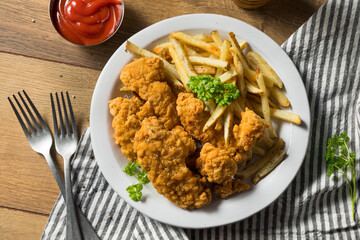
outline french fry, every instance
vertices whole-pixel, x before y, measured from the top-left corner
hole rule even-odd
[[[286,107],[290,106],[290,102],[285,94],[282,90],[275,86],[269,88],[272,95],[275,99],[281,106]]]
[[[184,51],[186,52],[187,56],[202,56],[198,53],[192,48],[185,44],[183,47],[184,47]]]
[[[230,64],[226,61],[221,60],[219,59],[213,58],[209,58],[198,56],[188,56],[188,60],[189,59],[191,63],[196,64],[201,64],[215,67],[217,68],[228,69],[229,65]]]
[[[252,153],[256,155],[262,156],[262,157],[266,155],[266,149],[262,147],[258,146],[254,146],[253,150],[252,148]]]
[[[187,44],[192,45],[209,52],[217,56],[218,58],[220,55],[220,49],[212,44],[203,41],[195,38],[185,33],[181,32],[174,32],[169,36],[175,38]]]
[[[269,149],[265,156],[261,158],[251,165],[236,174],[236,176],[240,178],[241,179],[248,179],[251,177],[269,161],[275,156],[280,149],[282,149],[282,148],[284,144],[283,140],[280,138],[273,146],[271,149]]]
[[[255,94],[260,94],[264,93],[264,91],[256,86],[250,82],[246,80],[245,79],[245,84],[247,91],[247,92]]]
[[[215,127],[214,125],[214,130],[218,132],[222,130],[224,124],[224,120],[223,117],[225,116],[221,115],[223,116],[220,116],[216,122]]]
[[[221,47],[223,43],[221,38],[217,30],[215,30],[211,32],[210,35],[212,39],[219,48]]]
[[[244,75],[247,79],[252,81],[256,81],[255,74],[256,76],[256,72],[251,69],[248,64],[246,58],[243,53],[241,48],[233,32],[230,32],[229,35],[230,41],[235,52],[238,56],[240,61],[243,66],[244,71]]]
[[[192,65],[186,56],[186,54],[179,40],[172,38],[170,38],[171,43],[172,43],[174,48],[181,63],[183,67],[186,72],[188,77],[195,76],[196,76],[196,74]]]
[[[212,114],[214,112],[216,108],[216,104],[214,100],[212,99],[207,100],[209,101],[204,102],[204,103],[209,110],[210,113]]]
[[[199,34],[192,36],[196,39],[206,42],[211,43],[209,42],[213,42],[213,40],[211,36],[204,34]]]
[[[255,185],[266,176],[276,168],[284,159],[286,152],[282,150],[278,150],[275,155],[258,170],[255,174],[251,180],[254,185]]]
[[[246,96],[247,91],[245,83],[243,70],[243,66],[240,61],[237,54],[234,54],[233,57],[233,61],[234,67],[237,73],[237,86],[239,90],[242,97],[245,98]]]
[[[261,104],[261,97],[260,99],[259,95],[255,94],[250,94],[246,96],[249,98],[248,99],[253,102],[260,104]],[[269,104],[271,108],[279,109],[279,107],[269,99],[268,100]]]
[[[256,52],[248,52],[247,56],[246,56],[249,64],[254,70],[258,67],[263,74],[265,82],[268,87],[276,86],[280,88],[280,90],[283,86],[283,84],[281,80],[274,70],[271,67],[261,56],[261,55]]]
[[[215,109],[214,111],[208,120],[205,124],[203,128],[203,132],[204,132],[208,129],[214,124],[216,123],[216,122],[219,118],[225,111],[227,107],[228,106],[222,106],[218,105]]]
[[[180,80],[185,88],[188,92],[190,92],[192,91],[188,88],[187,83],[189,79],[189,76],[188,76],[186,71],[178,55],[177,54],[176,50],[175,50],[173,45],[172,45],[170,46],[169,47],[169,52],[171,56],[175,63],[176,68],[180,76]]]
[[[202,65],[194,65],[193,67],[195,71],[198,75],[214,75],[216,72],[216,68],[214,67]]]
[[[236,101],[234,101],[231,103],[234,115],[239,119],[243,118],[241,116],[241,112],[244,112],[245,110],[245,108],[241,107],[238,102],[239,101],[234,100]]]
[[[167,61],[166,60],[151,52],[145,49],[141,48],[134,44],[129,41],[127,41],[126,44],[126,49],[131,52],[137,55],[144,57],[156,57],[161,59],[164,64],[165,70],[169,72],[173,75],[178,79],[180,79],[179,73],[177,72],[176,68]],[[175,83],[174,83],[175,85],[177,84]]]
[[[219,59],[225,61],[227,60],[230,46],[231,46],[231,44],[228,40],[224,40],[220,50],[221,50],[220,57]],[[218,77],[222,74],[224,69],[222,68],[217,68],[217,70],[215,76]]]
[[[234,114],[232,110],[231,104],[230,107],[227,108],[223,116],[224,116],[224,133],[225,145],[228,146],[229,144],[229,139],[231,131],[233,124],[233,120]]]
[[[264,118],[267,122],[269,125],[268,129],[269,135],[272,138],[276,138],[277,136],[277,135],[272,125],[271,119],[270,110],[268,99],[266,92],[266,87],[263,78],[262,74],[259,70],[258,72],[257,77],[257,82],[258,84],[260,89],[264,91],[264,93],[260,94],[261,100],[262,111]]]
[[[229,82],[232,81],[237,74],[234,68],[231,68],[230,70],[224,73],[220,76],[219,77],[220,81],[223,83]],[[235,81],[234,82],[235,84]]]
[[[291,112],[280,109],[274,108],[270,108],[270,112],[271,116],[285,121],[293,123],[297,125],[301,125],[301,120],[300,116]],[[252,102],[252,106],[253,106],[255,111],[260,115],[262,114],[261,105],[255,102]]]

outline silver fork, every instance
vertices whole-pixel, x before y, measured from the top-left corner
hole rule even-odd
[[[66,105],[63,92],[61,92],[61,96],[63,109],[64,117],[62,116],[61,105],[59,100],[58,93],[55,93],[58,110],[59,117],[60,133],[59,131],[57,122],[57,118],[54,101],[52,93],[50,94],[53,117],[55,146],[58,153],[63,157],[64,161],[64,174],[65,180],[66,202],[66,239],[81,239],[81,236],[79,226],[77,220],[74,203],[72,192],[71,171],[71,165],[70,163],[72,155],[75,153],[77,147],[78,141],[78,136],[73,112],[68,92],[66,92],[67,99],[70,116],[71,120],[71,125],[70,123]],[[65,127],[64,125],[64,121],[65,119]]]
[[[35,118],[28,105],[20,93],[19,91],[18,94],[21,101],[25,107],[27,114],[15,95],[12,95],[19,109],[23,116],[22,118],[9,96],[8,99],[28,141],[33,150],[43,155],[47,162],[58,185],[64,199],[66,195],[63,181],[58,171],[50,154],[50,149],[52,145],[53,141],[51,133],[48,127],[36,108],[24,90],[22,91],[26,98],[37,118]],[[97,240],[101,239],[97,235],[94,229],[91,224],[86,217],[80,210],[76,204],[75,207],[79,217],[79,222],[81,226],[82,235],[84,239]],[[30,116],[31,120],[27,117]]]

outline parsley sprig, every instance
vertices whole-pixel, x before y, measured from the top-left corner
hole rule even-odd
[[[327,174],[329,178],[333,173],[337,171],[341,173],[345,178],[350,188],[350,192],[352,205],[352,215],[353,221],[355,218],[355,211],[356,191],[355,168],[355,162],[356,154],[350,152],[347,144],[350,140],[346,131],[339,135],[335,135],[331,138],[328,139],[327,151],[326,154],[325,159],[328,165]],[[349,179],[345,169],[350,166],[351,179]]]
[[[228,83],[222,83],[218,77],[213,77],[209,75],[200,75],[196,76],[191,76],[187,84],[190,89],[197,94],[198,98],[205,102],[211,99],[214,99],[216,104],[222,106],[228,106],[234,100],[239,96],[239,91],[235,85]]]
[[[126,190],[129,194],[129,197],[134,201],[138,201],[142,198],[142,193],[143,185],[148,183],[150,182],[148,178],[147,177],[147,171],[141,169],[141,165],[137,162],[131,162],[122,170],[130,176],[135,176],[139,183],[135,184],[132,185],[127,187]]]

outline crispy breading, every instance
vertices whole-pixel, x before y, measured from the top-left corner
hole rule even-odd
[[[237,163],[233,157],[233,154],[226,149],[218,148],[209,143],[203,145],[200,153],[200,157],[196,159],[196,167],[201,175],[203,176],[210,182],[218,183],[219,184],[223,182],[227,179],[232,177],[237,171]]]
[[[171,89],[165,81],[165,70],[162,61],[158,58],[140,58],[130,63],[124,67],[120,75],[121,80],[129,90],[136,92],[140,97],[142,99],[150,102],[155,114],[168,130],[179,124],[179,121],[176,110],[176,98]]]
[[[112,122],[112,126],[115,132],[114,136],[116,144],[121,145],[121,150],[126,157],[131,161],[136,161],[137,158],[136,153],[134,150],[134,141],[135,133],[139,130],[141,126],[141,122],[144,118],[149,117],[154,115],[153,111],[149,103],[145,103],[137,97],[133,97],[129,99],[120,97],[114,99],[109,101],[110,114],[114,117]]]
[[[234,138],[236,139],[236,146],[242,149],[247,152],[253,148],[257,142],[261,141],[265,136],[265,128],[269,126],[266,121],[259,116],[253,111],[246,108],[246,111],[241,113],[242,119],[239,125],[235,125],[233,129]]]
[[[247,190],[250,189],[250,185],[247,183],[243,182],[236,178],[235,179],[231,178],[228,178],[227,180],[220,184],[214,184],[213,187],[213,192],[214,194],[219,196],[224,199],[225,199],[232,195],[236,193],[239,193]]]
[[[186,167],[185,159],[188,157],[193,148],[192,144],[187,144],[183,142],[183,133],[178,129],[171,131],[167,130],[159,120],[155,117],[151,117],[144,120],[141,125],[141,129],[135,134],[135,147],[139,162],[143,169],[148,171],[147,175],[156,190],[178,206],[185,209],[192,209],[201,207],[207,205],[211,202],[211,192],[206,184],[206,180],[199,175],[194,173]]]

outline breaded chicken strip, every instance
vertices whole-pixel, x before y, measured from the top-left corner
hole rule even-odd
[[[179,129],[172,131],[167,130],[159,120],[155,117],[146,118],[142,123],[141,128],[135,135],[135,147],[139,162],[143,169],[148,170],[147,175],[156,190],[178,206],[185,209],[192,209],[201,207],[207,205],[211,202],[211,191],[206,185],[206,180],[200,177],[200,175],[194,173],[186,167],[185,160],[193,148],[192,144],[187,144],[183,142],[182,137],[184,134]]]
[[[238,179],[229,178],[227,180],[220,184],[214,184],[213,187],[213,192],[214,194],[219,196],[224,199],[236,193],[239,193],[247,190],[250,189],[250,185],[247,183],[243,182]]]
[[[196,167],[201,175],[203,176],[210,182],[218,183],[219,184],[232,177],[237,171],[237,163],[233,157],[231,152],[225,149],[214,147],[211,143],[207,143],[203,145],[200,153],[200,157],[196,159]]]
[[[130,63],[124,67],[120,75],[120,78],[127,88],[137,93],[140,97],[142,99],[150,102],[155,114],[168,130],[179,124],[179,121],[176,110],[176,98],[168,84],[165,81],[165,70],[162,61],[158,58],[140,58]]]
[[[115,132],[114,136],[116,144],[120,145],[123,153],[130,161],[136,161],[137,158],[136,153],[134,150],[134,141],[135,133],[140,129],[142,120],[147,117],[154,116],[153,111],[149,103],[145,103],[137,97],[133,97],[130,99],[119,97],[109,101],[110,114],[114,117],[113,119],[112,126]]]
[[[239,126],[237,125],[234,126],[233,131],[234,137],[236,141],[236,146],[242,149],[246,152],[250,151],[254,147],[256,143],[260,142],[265,136],[265,130],[268,126],[268,123],[254,112],[246,107],[246,111],[241,113],[242,119]]]
[[[204,132],[203,133],[203,128],[210,116],[210,112],[204,111],[205,107],[204,103],[199,99],[195,97],[193,93],[179,93],[176,103],[177,104],[176,108],[181,122],[187,132],[195,138],[203,141],[204,142],[211,142],[213,143],[220,140],[217,139],[222,139],[222,136],[218,136],[214,129],[211,128]]]

